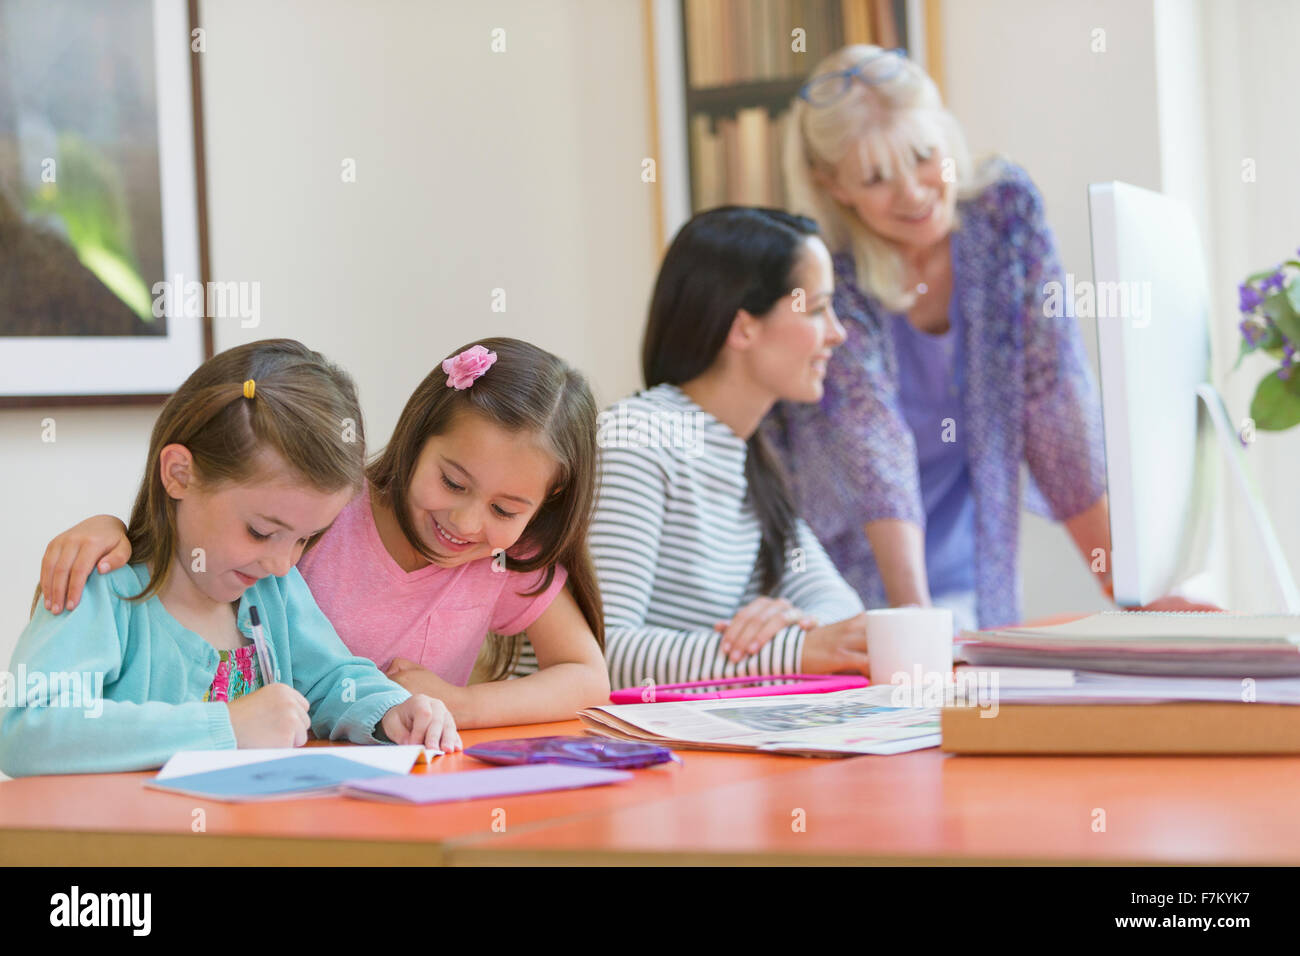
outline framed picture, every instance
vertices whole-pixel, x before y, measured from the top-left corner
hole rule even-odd
[[[206,309],[193,307],[207,275],[198,58],[204,45],[194,0],[0,0],[0,407],[87,404],[141,404],[161,401],[212,353],[212,328]]]

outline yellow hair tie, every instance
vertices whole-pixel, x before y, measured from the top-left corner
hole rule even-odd
[[[254,398],[255,388],[255,380],[250,379],[243,382],[243,394],[245,398],[252,399]]]

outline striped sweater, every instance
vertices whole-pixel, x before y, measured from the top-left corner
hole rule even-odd
[[[599,417],[600,480],[590,542],[605,610],[607,660],[613,688],[731,676],[799,672],[805,631],[797,626],[786,627],[755,654],[734,663],[718,653],[722,634],[713,627],[759,596],[761,526],[747,497],[746,442],[673,385],[661,384],[618,402]],[[770,596],[788,598],[795,607],[825,625],[855,615],[864,609],[857,594],[840,576],[809,527],[799,519],[780,582]],[[536,669],[531,647],[526,646],[516,675]]]

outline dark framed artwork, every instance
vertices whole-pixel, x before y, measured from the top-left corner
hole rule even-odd
[[[212,353],[212,328],[204,309],[187,308],[183,289],[202,287],[208,273],[198,58],[204,45],[193,0],[0,0],[0,407],[82,404],[141,404],[161,401]]]

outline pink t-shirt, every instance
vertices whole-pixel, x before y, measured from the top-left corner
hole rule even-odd
[[[403,570],[385,549],[371,512],[368,486],[345,507],[329,531],[297,564],[315,599],[349,649],[386,669],[396,656],[411,659],[450,682],[465,686],[488,630],[511,636],[524,630],[542,614],[566,583],[567,571],[558,564],[550,587],[531,598],[520,594],[539,585],[545,571],[525,573],[495,569],[492,558],[483,558],[451,569],[432,564],[409,573]]]

